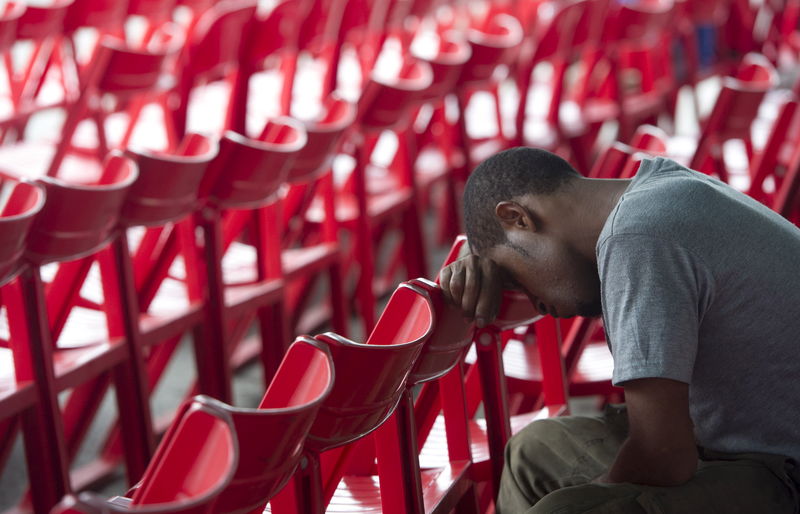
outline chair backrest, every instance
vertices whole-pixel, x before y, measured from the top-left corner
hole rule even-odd
[[[304,441],[322,403],[329,394],[335,382],[333,361],[326,345],[308,337],[299,337],[288,349],[258,408],[254,409],[236,409],[209,398],[203,400],[217,404],[228,411],[235,425],[239,447],[246,450],[240,454],[238,467],[232,481],[215,503],[215,512],[250,512],[265,505],[269,499],[281,489],[293,474],[302,455]]]
[[[127,15],[134,15],[143,16],[161,21],[168,20],[176,4],[176,0],[129,0],[127,11]]]
[[[640,125],[631,139],[630,144],[616,142],[606,149],[596,161],[588,177],[593,178],[630,178],[638,168],[638,163],[644,155],[665,155],[667,149],[666,145],[668,137],[665,132],[657,127],[650,125]]]
[[[40,40],[60,34],[63,30],[64,26],[64,20],[67,10],[75,0],[56,0],[46,5],[28,4],[17,25],[16,39],[21,40]]]
[[[238,66],[241,56],[244,40],[240,35],[245,34],[248,23],[256,16],[257,0],[230,0],[215,4],[201,16],[187,42],[187,60],[181,74],[193,83],[223,76]],[[231,37],[234,33],[238,37]]]
[[[374,131],[390,129],[405,126],[409,121],[410,114],[422,99],[425,92],[432,84],[433,74],[429,63],[406,56],[405,61],[395,75],[388,76],[378,69],[374,70],[364,87],[358,102],[358,120],[360,125],[366,129]]]
[[[741,139],[749,139],[751,122],[755,119],[762,100],[767,92],[776,86],[778,79],[777,72],[770,62],[763,55],[751,53],[746,55],[733,76],[723,78],[721,90],[711,113],[706,121],[703,132],[711,135],[719,141],[723,141],[736,138]]]
[[[86,184],[68,183],[52,177],[44,177],[36,181],[45,188],[47,201],[32,225],[28,239],[26,257],[36,264],[75,259],[92,253],[107,242],[117,224],[125,196],[137,177],[137,166],[132,160],[115,151],[105,159],[102,175],[95,181]]]
[[[158,225],[182,218],[196,208],[199,185],[210,163],[218,153],[218,143],[210,138],[199,134],[188,134],[175,153],[163,153],[144,150],[128,149],[126,154],[137,162],[140,174],[131,187],[123,205],[120,222],[128,226],[137,225]]]
[[[101,50],[108,53],[107,61],[97,83],[97,88],[100,92],[121,95],[127,95],[145,92],[154,89],[162,77],[166,60],[178,53],[184,40],[177,25],[169,23],[160,26],[145,48],[134,48],[127,42],[117,37],[105,36],[100,43]]]
[[[471,55],[468,61],[464,64],[459,81],[459,86],[481,83],[491,78],[498,66],[509,63],[516,58],[518,48],[523,40],[523,31],[520,22],[512,15],[502,12],[490,12],[482,19],[472,21],[470,26],[467,30],[467,37],[471,47]]]
[[[472,50],[465,37],[461,34],[445,26],[438,26],[435,32],[430,30],[427,37],[416,37],[412,43],[410,49],[411,55],[428,63],[432,71],[432,82],[422,96],[426,100],[432,100],[445,95],[455,87],[461,74],[461,70],[470,58]]]
[[[325,400],[309,433],[306,447],[316,453],[344,445],[365,436],[377,428],[391,415],[405,387],[407,378],[423,345],[431,333],[433,326],[433,314],[429,299],[408,285],[401,285],[391,297],[367,344],[360,344],[333,333],[322,334],[316,338],[329,346],[337,372],[337,379],[329,397]]]
[[[304,17],[305,11],[308,6],[308,0],[279,0],[265,16],[259,16],[251,23],[246,46],[243,51],[242,60],[250,65],[256,65],[271,55],[278,52],[297,52],[299,35]]]
[[[765,181],[769,176],[777,182],[773,185],[778,189],[785,178],[784,174],[790,167],[800,145],[800,102],[794,93],[786,91],[780,105],[778,115],[772,125],[764,147],[754,156],[751,166],[751,183],[747,194],[763,202],[768,203],[771,196],[765,189]]]
[[[128,4],[128,0],[76,0],[68,7],[64,22],[64,28],[66,33],[70,33],[85,27],[98,29],[117,30],[121,28],[127,14]]]
[[[319,118],[304,122],[305,129],[307,136],[307,142],[300,150],[293,161],[286,180],[293,185],[307,182],[328,169],[334,157],[340,141],[346,130],[353,125],[356,117],[356,105],[334,93],[328,96],[323,102],[323,113]]]
[[[296,120],[286,117],[280,117],[271,120],[267,123],[259,139],[252,139],[232,131],[226,131],[220,142],[220,150],[201,185],[201,195],[208,195],[211,202],[218,206],[228,208],[253,207],[267,203],[285,180],[294,159],[307,142],[307,136],[303,125]]]
[[[26,7],[22,2],[9,2],[0,7],[0,52],[5,52],[10,49],[16,39],[18,22],[23,15]]]
[[[135,511],[152,512],[215,512],[211,506],[218,496],[229,486],[239,462],[241,449],[238,444],[236,429],[230,413],[201,397],[197,397],[186,404],[176,418],[160,445],[132,498],[131,507],[139,507]]]
[[[473,323],[465,319],[461,310],[446,301],[439,286],[423,277],[406,282],[421,293],[428,296],[431,302],[435,319],[434,328],[423,347],[408,380],[410,386],[440,378],[453,368],[464,355],[472,342],[474,327]]]
[[[0,184],[3,200],[0,204],[0,285],[5,284],[13,275],[24,252],[26,239],[32,222],[45,203],[45,196],[44,189],[40,186],[32,183],[9,180],[3,180]]]
[[[672,21],[675,10],[675,0],[646,0],[634,2],[615,2],[614,6],[610,8],[602,38],[602,43],[607,44],[617,43],[643,45],[651,45],[657,42],[662,30],[667,28]]]

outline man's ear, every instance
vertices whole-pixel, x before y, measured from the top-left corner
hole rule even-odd
[[[529,211],[525,208],[516,202],[510,201],[504,201],[497,204],[495,209],[495,213],[505,230],[514,229],[532,231],[536,231],[536,224]]]

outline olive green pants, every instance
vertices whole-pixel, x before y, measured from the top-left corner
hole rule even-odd
[[[546,419],[534,422],[512,438],[506,447],[505,464],[497,506],[497,514],[531,513],[536,514],[618,513],[623,514],[790,514],[798,512],[797,491],[800,475],[793,462],[783,457],[764,454],[726,454],[700,449],[700,459],[695,476],[684,484],[672,487],[656,487],[631,484],[591,484],[591,480],[608,471],[620,446],[627,436],[628,424],[625,406],[609,406],[603,415],[588,417],[576,416]]]

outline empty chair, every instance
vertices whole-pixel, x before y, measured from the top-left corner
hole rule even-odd
[[[100,514],[136,511],[164,514],[171,513],[214,513],[214,502],[232,481],[242,450],[238,444],[236,428],[229,412],[212,403],[204,402],[202,396],[184,406],[159,447],[157,465],[148,470],[148,482],[143,482],[137,492],[141,491],[138,501],[119,499],[115,502],[108,502],[90,493],[84,493],[76,497],[68,496],[52,509],[51,514]]]
[[[728,140],[737,139],[743,141],[748,152],[748,158],[752,158],[753,152],[751,134],[751,127],[765,94],[777,84],[777,72],[768,60],[763,56],[751,53],[744,57],[734,75],[723,78],[721,90],[710,114],[702,124],[702,130],[694,153],[689,164],[690,168],[709,174],[714,174],[727,183],[729,174],[725,161],[722,146]]]
[[[429,300],[407,285],[401,285],[392,296],[375,328],[365,344],[357,343],[333,333],[320,335],[315,338],[329,347],[337,373],[337,379],[329,397],[324,401],[306,441],[306,456],[309,464],[295,476],[295,491],[289,490],[272,503],[273,512],[323,512],[329,503],[332,511],[339,501],[334,495],[347,465],[353,445],[345,446],[358,440],[371,433],[387,420],[400,400],[409,374],[433,327],[433,319]]]
[[[4,468],[9,454],[21,426],[24,440],[32,507],[38,511],[44,512],[64,494],[68,486],[65,473],[58,470],[61,463],[58,451],[58,426],[49,410],[54,406],[41,394],[39,385],[47,378],[44,355],[26,345],[28,328],[27,297],[18,277],[24,270],[22,266],[26,239],[35,216],[44,205],[45,195],[42,187],[31,183],[20,182],[3,176],[0,185],[3,201],[0,210],[0,293],[8,324],[0,342],[0,359],[3,363],[0,386],[0,468]],[[46,469],[52,469],[53,473],[46,475],[41,472]]]
[[[125,322],[122,332],[130,345],[142,354],[146,368],[148,391],[155,390],[182,337],[191,332],[201,333],[206,305],[200,277],[199,247],[194,237],[191,217],[198,205],[198,188],[209,164],[218,151],[216,142],[204,136],[190,133],[175,153],[129,150],[126,154],[135,160],[139,169],[138,177],[131,187],[122,206],[119,221],[120,236],[113,239],[112,249],[119,277],[105,277],[106,281],[118,280],[125,298],[129,299],[121,308]],[[118,426],[108,434],[100,456],[89,468],[96,475],[91,481],[113,472],[124,455]],[[85,388],[93,393],[82,400],[70,401],[65,407],[73,420],[91,419],[109,384],[101,375]],[[103,280],[88,283],[79,293],[81,303],[90,304],[92,297],[101,293]],[[168,275],[171,267],[195,278],[188,285]],[[157,435],[164,431],[174,412],[170,412],[168,419],[155,420],[154,428]],[[195,357],[201,360],[205,346],[200,337],[195,337]],[[176,233],[180,235],[172,240],[168,236]]]
[[[31,298],[25,313],[30,328],[18,342],[33,352],[41,352],[42,368],[37,384],[58,430],[51,440],[53,463],[49,468],[55,478],[67,473],[67,464],[74,456],[94,417],[94,412],[75,417],[69,415],[74,411],[56,401],[61,392],[72,390],[66,404],[83,401],[95,392],[94,382],[97,377],[114,381],[118,411],[123,421],[121,426],[128,474],[130,481],[138,479],[152,451],[152,431],[140,350],[126,339],[124,310],[127,301],[109,245],[116,235],[117,219],[126,194],[137,175],[136,164],[121,155],[112,153],[106,161],[101,175],[81,184],[70,184],[48,177],[40,180],[49,200],[33,222],[27,242],[26,255],[29,265],[20,277],[23,290]],[[95,263],[102,279],[102,299],[89,305],[78,300],[79,293]],[[76,473],[72,485],[78,490],[86,485]]]
[[[82,503],[111,512],[124,511],[170,513],[248,513],[261,510],[270,498],[284,486],[294,472],[303,453],[303,442],[321,404],[330,392],[334,382],[334,370],[331,356],[325,345],[307,337],[298,338],[290,347],[258,408],[235,408],[206,396],[196,396],[183,406],[161,444],[141,481],[130,492],[130,498],[114,498],[107,502],[88,495],[81,497]],[[198,411],[212,413],[226,422],[229,430],[221,431],[219,425],[203,432],[202,425],[194,435],[185,428],[187,417]],[[235,459],[231,459],[231,450],[236,450]]]

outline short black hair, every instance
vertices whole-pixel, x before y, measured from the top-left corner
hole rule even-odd
[[[554,154],[545,150],[527,147],[517,147],[497,153],[479,164],[468,178],[463,197],[464,215],[466,234],[472,251],[479,252],[507,242],[506,234],[495,216],[495,207],[499,202],[512,200],[528,193],[544,195],[551,194],[557,191],[566,183],[581,175],[565,160]]]

